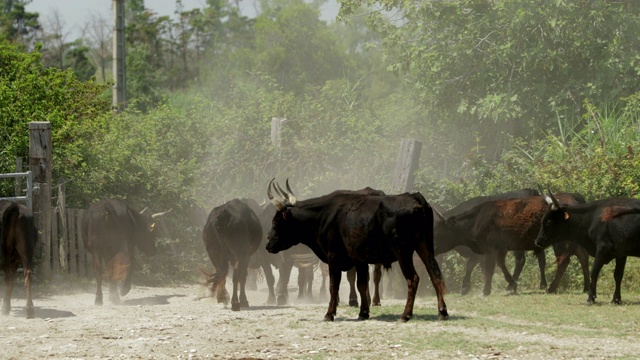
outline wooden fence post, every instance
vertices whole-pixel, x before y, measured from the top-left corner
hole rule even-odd
[[[42,265],[40,268],[43,278],[50,278],[51,262],[51,195],[52,167],[51,163],[52,157],[51,125],[50,122],[29,122],[30,138],[29,168],[33,175],[34,182],[38,188],[38,191],[34,191],[33,208],[33,212],[37,226],[39,238],[44,250]]]
[[[22,178],[20,177],[16,177],[15,180],[15,196],[17,197],[22,195]],[[22,173],[23,171],[23,161],[22,157],[16,157],[16,173]]]
[[[68,209],[67,214],[68,230],[68,236],[69,240],[68,245],[69,267],[69,273],[73,274],[77,274],[77,252],[76,237],[77,233],[76,218],[76,209]]]
[[[271,120],[271,139],[272,145],[276,146],[277,147],[281,147],[282,143],[282,138],[281,134],[283,127],[287,120],[286,118],[279,118],[273,117]]]
[[[402,139],[396,165],[392,186],[393,191],[397,193],[401,193],[415,190],[414,187],[415,172],[418,168],[422,142],[410,139]]]

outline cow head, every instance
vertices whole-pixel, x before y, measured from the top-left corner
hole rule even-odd
[[[536,245],[544,248],[554,243],[556,239],[559,241],[566,237],[562,235],[570,235],[568,234],[561,234],[563,226],[569,219],[570,217],[565,206],[561,204],[551,192],[548,188],[548,192],[545,196],[545,199],[548,205],[548,207],[543,216],[541,222],[541,226],[537,237],[535,241]]]
[[[172,209],[161,213],[157,213],[150,215],[143,214],[147,208],[145,208],[139,213],[143,219],[141,224],[143,228],[138,235],[134,237],[136,246],[144,253],[151,256],[155,255],[157,251],[155,244],[155,242],[158,230],[158,226],[157,219],[169,213]]]
[[[287,179],[286,186],[288,192],[283,190],[279,185],[273,185],[275,178],[270,181],[268,188],[267,195],[269,199],[276,208],[276,212],[272,220],[272,226],[267,236],[268,241],[266,247],[267,251],[271,253],[278,253],[300,243],[300,235],[296,236],[296,230],[295,221],[291,211],[295,205],[296,199],[292,192]],[[281,198],[277,199],[272,193],[272,187]]]

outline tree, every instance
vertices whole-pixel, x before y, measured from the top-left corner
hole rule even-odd
[[[15,171],[14,159],[18,156],[27,157],[29,150],[29,136],[28,123],[32,121],[48,121],[52,123],[53,159],[54,177],[62,176],[71,181],[80,179],[86,170],[87,156],[104,118],[102,115],[108,114],[109,102],[100,98],[100,94],[106,89],[107,85],[80,81],[71,70],[63,70],[53,67],[43,67],[39,44],[32,53],[25,53],[15,46],[9,45],[0,45],[0,173]],[[72,192],[84,192],[90,185],[78,181]]]
[[[103,81],[107,81],[107,69],[110,68],[112,59],[111,44],[111,27],[107,19],[101,15],[92,14],[90,19],[83,29],[83,36],[89,47],[89,55],[93,62],[93,63],[97,65],[100,76],[99,80]]]
[[[6,43],[21,44],[28,48],[33,46],[40,26],[38,19],[39,13],[33,13],[25,11],[25,6],[29,4],[32,0],[0,0],[0,43]]]
[[[65,28],[66,23],[65,23],[58,10],[54,10],[47,19],[46,25],[43,30],[44,35],[42,39],[44,44],[43,59],[45,66],[54,66],[64,70],[66,66],[64,62],[66,52],[74,45],[68,41],[69,33]]]
[[[475,0],[398,2],[389,0],[367,2],[377,11],[371,11],[366,23],[382,37],[389,70],[402,76],[406,84],[410,85],[428,115],[424,126],[440,126],[443,132],[463,137],[465,142],[478,145],[497,156],[507,144],[508,136],[535,136],[540,129],[546,129],[560,122],[579,121],[585,98],[602,103],[628,95],[638,90],[640,82],[640,41],[636,35],[640,30],[640,2],[595,0],[579,2],[522,0],[482,1]],[[358,7],[359,1],[341,0],[341,17],[346,20]],[[473,141],[479,134],[480,142]]]
[[[87,81],[95,76],[96,68],[89,58],[90,49],[82,44],[80,40],[74,42],[73,48],[69,50],[65,56],[65,63],[69,68],[73,70],[79,80],[83,81]]]
[[[257,17],[255,26],[256,46],[256,69],[275,78],[283,89],[300,92],[308,87],[323,86],[326,81],[340,77],[345,69],[344,49],[339,48],[337,39],[324,22],[319,19],[320,13],[318,8],[301,0],[284,0],[263,4],[263,12]]]

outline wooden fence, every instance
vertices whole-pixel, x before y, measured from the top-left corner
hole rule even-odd
[[[48,253],[52,255],[49,262],[51,267],[50,273],[55,274],[74,274],[88,277],[93,276],[93,267],[92,256],[85,248],[81,229],[82,219],[86,210],[76,209],[66,209],[62,207],[57,207],[52,211],[51,248]],[[43,266],[47,262],[42,262]],[[47,250],[42,253],[46,254]]]

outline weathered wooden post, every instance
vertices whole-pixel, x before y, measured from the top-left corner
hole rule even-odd
[[[21,196],[22,192],[22,182],[21,177],[16,177],[15,180],[15,195],[16,197]],[[22,157],[16,157],[16,173],[22,173],[23,171],[23,161]]]
[[[58,241],[53,243],[58,245],[54,247],[54,269],[63,273],[67,273],[68,271],[67,255],[68,251],[68,232],[67,219],[66,196],[65,178],[61,178],[58,182],[58,203],[57,210],[59,222],[58,231],[52,235],[57,237]]]
[[[124,0],[113,0],[113,74],[115,82],[113,88],[113,93],[112,102],[113,108],[120,112],[126,100],[126,74],[125,65],[126,61],[125,44],[125,13]]]
[[[392,183],[392,189],[394,193],[401,193],[413,191],[415,187],[415,173],[418,168],[421,149],[421,142],[411,139],[402,139],[401,141]],[[403,298],[406,294],[406,286],[398,286],[404,283],[404,278],[397,267],[393,267],[391,272],[388,275],[387,287],[389,295],[394,298]]]
[[[281,118],[273,117],[271,120],[271,139],[272,145],[276,146],[276,147],[280,148],[282,144],[282,138],[281,133],[284,126],[287,120],[286,118]]]
[[[402,139],[401,142],[392,184],[392,188],[394,192],[401,193],[414,190],[415,172],[418,168],[422,144],[419,141],[411,139]]]
[[[39,240],[43,247],[43,258],[42,265],[40,269],[43,277],[50,278],[51,262],[51,193],[52,171],[52,147],[51,126],[50,122],[29,122],[30,138],[30,144],[29,167],[33,175],[34,186],[37,190],[33,193],[33,213],[37,225]]]

